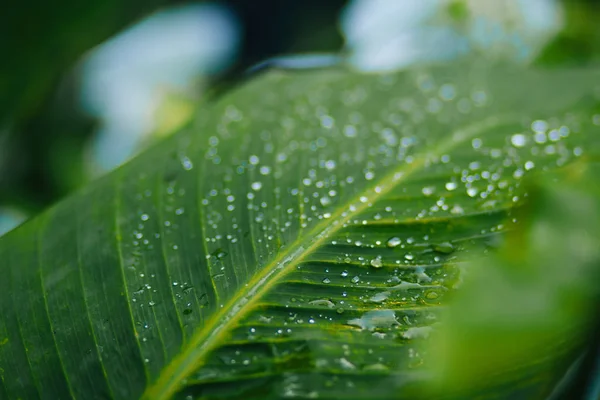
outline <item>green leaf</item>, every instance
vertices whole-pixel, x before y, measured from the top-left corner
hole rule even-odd
[[[596,340],[597,306],[600,296],[597,285],[600,262],[600,228],[597,222],[600,217],[600,186],[596,179],[600,170],[600,165],[585,158],[548,176],[538,174],[525,182],[528,199],[527,204],[514,213],[517,222],[495,255],[487,259],[483,269],[480,261],[473,261],[463,268],[465,284],[457,294],[450,305],[442,327],[431,342],[433,348],[430,357],[440,371],[442,391],[474,391],[488,388],[499,381],[506,381],[506,374],[520,375],[529,374],[538,379],[531,371],[546,370],[565,375],[560,386],[557,381],[547,382],[554,387],[554,399],[571,385],[574,393],[562,395],[564,399],[579,398],[587,391],[585,382],[573,380],[579,374],[592,374],[591,366],[581,365],[583,356],[590,351],[587,347]],[[538,398],[547,388],[539,387]]]
[[[525,201],[521,178],[536,171],[550,171],[584,155],[598,155],[597,72],[500,70],[461,63],[452,69],[432,69],[382,75],[364,75],[346,71],[271,72],[242,86],[200,111],[193,125],[0,239],[0,398],[8,398],[270,398],[415,398],[431,371],[419,346],[436,326],[442,306],[461,281],[458,251],[480,245],[493,246],[504,231],[511,229],[513,211]],[[535,371],[538,379],[504,382],[546,388],[557,376],[547,370]],[[482,257],[482,253],[468,252],[459,259]]]

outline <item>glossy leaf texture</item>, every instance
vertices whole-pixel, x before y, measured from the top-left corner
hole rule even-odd
[[[106,399],[287,398],[415,398],[430,373],[420,346],[436,328],[443,303],[460,284],[461,261],[485,260],[483,252],[456,255],[465,248],[494,247],[502,233],[511,228],[513,213],[527,198],[520,181],[533,173],[553,170],[583,156],[595,157],[599,149],[600,118],[597,114],[599,73],[592,71],[534,71],[494,69],[474,63],[380,75],[334,70],[302,72],[271,71],[239,87],[201,110],[195,121],[182,132],[48,210],[44,214],[0,239],[0,398]],[[557,375],[553,364],[537,363],[532,371],[510,375],[499,390],[491,387],[490,398],[546,393]]]

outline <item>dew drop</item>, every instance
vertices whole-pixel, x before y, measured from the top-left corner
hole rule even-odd
[[[363,368],[364,371],[385,372],[389,371],[389,368],[383,364],[379,363],[374,364],[368,365]]]
[[[384,291],[379,293],[378,293],[373,296],[369,299],[370,302],[377,303],[381,303],[388,299],[388,298],[391,293],[388,291]]]
[[[525,146],[526,142],[526,138],[525,135],[521,134],[514,134],[511,138],[511,142],[513,146],[517,147],[521,147]]]
[[[355,370],[356,368],[356,366],[345,358],[340,358],[339,362],[341,367],[345,370]]]
[[[182,165],[184,169],[189,171],[190,170],[193,168],[193,164],[191,160],[186,156],[182,156],[180,160]]]
[[[393,237],[389,239],[388,239],[386,243],[387,247],[392,248],[394,248],[400,245],[401,243],[401,239],[397,237]]]
[[[327,196],[324,196],[320,198],[320,202],[322,206],[326,206],[330,205],[332,201],[330,200],[332,199]]]
[[[382,260],[380,256],[378,256],[370,260],[370,265],[375,268],[381,268],[383,265]]]
[[[468,196],[473,197],[478,196],[476,195],[480,192],[475,188],[471,188],[473,187],[469,188],[468,187],[467,192]]]
[[[256,191],[259,191],[262,187],[262,183],[258,181],[251,183],[251,188]]]
[[[344,134],[345,136],[350,138],[352,137],[356,137],[357,133],[357,132],[356,128],[352,125],[346,125],[344,128]]]
[[[313,305],[320,306],[324,306],[331,309],[335,308],[335,303],[334,303],[328,299],[317,299],[319,300],[314,300],[309,302],[308,304]]]
[[[439,295],[436,291],[428,291],[425,295],[426,298],[432,300],[438,299]]]
[[[459,185],[455,182],[447,182],[445,185],[446,190],[451,191],[455,190],[458,186]]]
[[[439,253],[448,254],[453,253],[455,250],[454,246],[449,242],[444,242],[437,244],[433,245],[433,250]]]
[[[434,193],[435,189],[435,188],[430,186],[428,187],[423,187],[422,189],[422,193],[426,196],[430,196]]]

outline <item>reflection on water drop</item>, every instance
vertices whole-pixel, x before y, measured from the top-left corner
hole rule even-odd
[[[471,187],[472,188],[468,188],[467,191],[468,196],[473,197],[478,196],[476,195],[480,192],[475,188]]]
[[[262,183],[258,181],[251,183],[251,188],[256,191],[259,191],[262,187]]]
[[[385,291],[376,294],[369,299],[370,302],[377,303],[381,303],[388,299],[388,298],[391,293],[389,291]]]
[[[432,332],[432,328],[428,326],[424,326],[426,327],[411,327],[409,328],[405,331],[400,334],[401,337],[405,339],[413,339],[422,338],[426,339],[430,334]]]
[[[454,246],[449,242],[443,242],[438,244],[433,245],[433,250],[439,253],[448,254],[452,254],[455,250]]]
[[[370,265],[375,268],[381,268],[383,265],[382,260],[380,256],[378,256],[370,260]]]
[[[378,328],[390,328],[394,326],[399,325],[395,317],[395,312],[392,310],[374,310],[366,312],[361,318],[350,319],[346,324],[359,327],[362,329],[372,330]]]
[[[426,196],[430,196],[434,193],[435,189],[435,188],[430,186],[428,187],[423,187],[422,189],[422,193]]]
[[[514,134],[511,138],[511,144],[516,147],[521,147],[525,146],[526,142],[526,138],[525,135],[521,134]]]
[[[186,156],[182,156],[180,160],[182,165],[184,169],[189,171],[189,170],[193,169],[193,164],[191,160]]]
[[[319,300],[314,300],[309,302],[310,305],[323,306],[331,309],[335,308],[335,303],[334,303],[328,299],[317,299]]]
[[[340,366],[345,370],[355,370],[356,368],[356,366],[345,358],[340,358],[339,361]]]
[[[368,365],[363,368],[363,371],[385,372],[389,371],[389,368],[383,364],[379,363],[374,364]]]
[[[401,239],[397,237],[393,237],[389,239],[388,240],[386,243],[387,247],[392,248],[394,248],[400,245],[401,243]]]
[[[455,190],[458,186],[459,185],[455,182],[447,182],[445,185],[446,190],[451,191]]]

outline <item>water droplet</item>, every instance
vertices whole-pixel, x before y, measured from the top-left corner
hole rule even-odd
[[[336,165],[336,162],[333,160],[327,160],[325,163],[325,167],[327,170],[331,170],[335,169]]]
[[[424,326],[426,327],[411,327],[409,328],[405,331],[400,334],[402,338],[407,339],[425,338],[429,337],[430,333],[432,332],[432,328],[428,326]]]
[[[472,187],[467,189],[467,195],[471,197],[475,197],[480,192],[475,188]]]
[[[511,142],[513,146],[517,147],[521,147],[525,146],[526,142],[526,138],[525,135],[521,134],[514,134],[511,138]]]
[[[324,196],[320,198],[320,202],[322,206],[326,206],[331,204],[332,201],[331,200],[328,196]]]
[[[371,330],[378,328],[390,328],[394,326],[399,325],[395,317],[395,312],[392,310],[373,310],[367,312],[360,318],[351,319],[346,323],[349,325],[356,326],[362,329],[366,329]]]
[[[323,280],[322,278],[322,283],[327,284],[328,284],[332,281],[328,278],[324,278]]]
[[[260,161],[259,157],[255,155],[251,155],[249,158],[249,163],[253,165],[257,165]]]
[[[438,299],[439,295],[436,291],[428,291],[425,295],[426,298],[432,300]]]
[[[434,193],[435,189],[435,188],[430,186],[428,187],[423,187],[422,189],[422,193],[426,196],[430,196]]]
[[[546,121],[542,120],[537,120],[532,122],[531,127],[532,130],[537,133],[542,133],[546,132],[548,128],[548,124]]]
[[[379,293],[378,293],[373,296],[370,299],[369,297],[369,301],[375,303],[379,303],[383,302],[388,299],[388,298],[391,293],[388,291],[384,291]]]
[[[149,219],[149,215],[147,214],[142,214],[140,217],[142,221],[147,221]]]
[[[193,168],[193,164],[191,160],[186,156],[182,156],[180,159],[182,165],[184,169],[189,171],[190,170]]]
[[[319,300],[314,300],[309,302],[310,305],[324,306],[331,309],[335,308],[335,303],[328,299],[317,299]]]
[[[459,185],[455,182],[447,182],[445,185],[446,190],[451,191],[455,190],[458,186]]]
[[[401,243],[401,239],[397,237],[393,237],[389,239],[388,239],[386,243],[387,247],[392,248],[394,248],[400,245]]]
[[[464,212],[463,208],[459,205],[454,205],[451,210],[450,212],[455,215],[462,215]]]
[[[351,125],[346,125],[344,128],[344,135],[347,137],[356,137],[357,133],[355,126]]]
[[[449,254],[454,252],[455,250],[454,246],[449,242],[444,242],[433,245],[433,250],[440,253]]]
[[[360,279],[358,276],[354,276],[351,280],[351,282],[357,284],[355,283],[359,283]]]
[[[257,182],[253,182],[251,185],[251,187],[253,190],[258,191],[262,188],[262,183],[258,181]]]
[[[345,370],[355,370],[356,368],[356,366],[345,358],[340,358],[339,361],[340,366]]]
[[[364,371],[384,372],[389,371],[389,368],[383,364],[379,363],[374,364],[368,365],[363,368]]]
[[[260,169],[260,173],[263,175],[267,175],[271,172],[271,168],[267,166],[261,166]]]
[[[325,115],[320,117],[320,122],[322,127],[327,129],[331,129],[334,125],[335,124],[335,120],[330,116],[329,115]]]
[[[228,252],[227,254],[222,248],[219,248],[217,249],[211,253],[211,257],[212,256],[219,260],[222,259],[227,256]]]
[[[383,265],[382,260],[380,256],[378,256],[370,260],[370,265],[375,268],[381,268]]]

